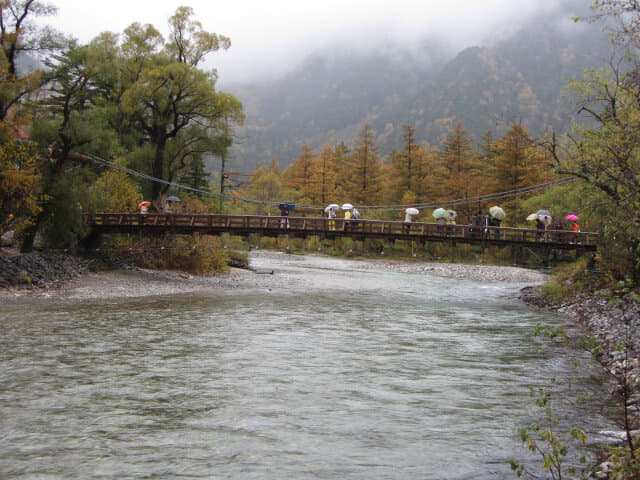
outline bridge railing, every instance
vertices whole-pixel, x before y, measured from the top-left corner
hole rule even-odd
[[[539,231],[532,229],[505,227],[479,227],[461,224],[453,225],[442,225],[434,223],[410,222],[379,220],[346,220],[342,218],[310,217],[207,214],[176,214],[154,213],[145,214],[131,213],[97,213],[84,215],[85,224],[95,227],[108,227],[175,228],[199,230],[239,231],[272,234],[292,232],[315,234],[365,234],[383,236],[392,236],[441,237],[453,239],[492,240],[523,242],[574,243],[592,246],[600,235],[592,232],[576,232],[564,230],[555,230]]]

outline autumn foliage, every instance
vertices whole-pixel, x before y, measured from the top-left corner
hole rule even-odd
[[[462,123],[457,123],[439,149],[417,141],[413,126],[403,125],[403,148],[392,151],[388,158],[380,157],[376,141],[376,133],[366,122],[351,147],[343,143],[333,146],[327,144],[318,152],[304,144],[298,157],[281,175],[274,158],[268,167],[259,167],[253,172],[251,183],[244,189],[238,192],[238,196],[274,202],[286,200],[317,207],[316,214],[320,214],[321,207],[333,203],[351,203],[366,211],[368,218],[400,218],[404,215],[402,207],[414,204],[440,202],[443,207],[451,207],[458,212],[458,221],[466,222],[478,210],[485,210],[490,206],[488,202],[477,202],[478,196],[536,185],[550,178],[549,157],[545,150],[537,146],[527,130],[520,124],[512,125],[503,136],[495,139],[488,132],[480,152],[474,145],[474,139],[469,136]],[[256,213],[267,213],[264,206],[248,207]],[[422,217],[423,221],[434,221],[427,214]],[[385,209],[371,208],[380,206],[389,206]]]

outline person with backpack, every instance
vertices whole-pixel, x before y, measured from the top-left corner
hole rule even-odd
[[[352,218],[351,227],[353,231],[357,230],[359,226],[359,222],[358,221],[361,217],[360,213],[355,206],[354,206],[351,213],[351,220]]]

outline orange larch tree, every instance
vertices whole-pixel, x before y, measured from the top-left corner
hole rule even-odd
[[[360,136],[356,141],[356,145],[353,153],[348,158],[346,162],[349,174],[344,177],[346,189],[345,194],[351,203],[356,203],[359,205],[374,205],[379,202],[382,196],[382,166],[378,154],[378,148],[375,142],[374,133],[369,123],[365,123],[361,132]]]
[[[325,144],[320,154],[314,157],[311,168],[311,180],[308,195],[313,203],[323,205],[338,201],[343,195],[342,189],[338,186],[339,170],[337,160],[336,151],[331,148],[329,144]]]
[[[297,160],[288,167],[283,173],[283,177],[287,188],[292,189],[298,198],[308,197],[312,189],[311,184],[312,180],[311,178],[315,156],[312,148],[307,145],[302,145],[302,151]]]
[[[446,200],[464,200],[460,203],[454,207],[459,215],[459,220],[467,221],[478,207],[470,199],[481,194],[483,189],[484,177],[478,155],[472,144],[472,139],[466,136],[467,131],[459,121],[454,130],[445,141],[439,155],[439,167],[435,173],[434,178],[440,185],[440,195],[446,207]],[[465,202],[465,198],[470,200]]]
[[[492,191],[496,192],[516,189],[541,183],[547,179],[550,169],[548,165],[549,161],[542,150],[538,148],[527,130],[521,124],[514,124],[495,144],[495,153],[489,160],[488,172],[490,177],[490,183]]]

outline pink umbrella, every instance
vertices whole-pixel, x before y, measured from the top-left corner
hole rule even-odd
[[[565,217],[565,220],[574,221],[580,220],[579,219],[579,217],[577,215],[573,214],[570,214]]]

